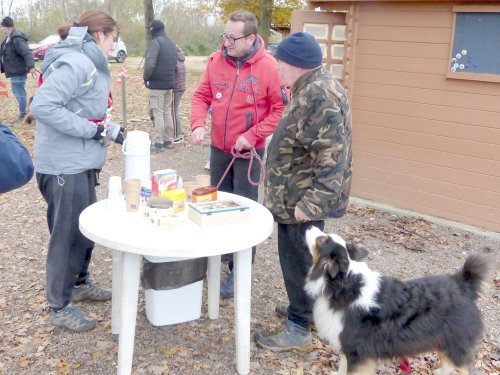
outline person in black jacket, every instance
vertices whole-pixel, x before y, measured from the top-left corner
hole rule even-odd
[[[2,124],[0,124],[0,194],[2,194],[25,185],[32,177],[34,172],[34,168],[32,160],[28,151],[17,137],[12,132],[10,129]]]
[[[32,53],[27,44],[28,37],[22,32],[15,29],[13,19],[7,16],[2,20],[1,25],[2,31],[6,37],[0,46],[0,71],[6,75],[6,77],[11,79],[11,83],[12,91],[18,102],[19,106],[19,121],[22,121],[26,114],[27,100],[27,96],[25,88],[28,73],[34,74],[34,58]]]
[[[145,61],[143,77],[146,86],[149,90],[149,108],[152,115],[155,131],[154,129],[152,149],[158,151],[164,148],[169,148],[173,147],[173,127],[172,106],[173,90],[175,87],[175,81],[177,58],[177,48],[175,43],[166,36],[163,22],[158,20],[154,20],[150,27],[152,39],[148,46]]]

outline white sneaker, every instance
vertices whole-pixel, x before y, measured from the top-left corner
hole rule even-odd
[[[207,162],[204,167],[205,170],[209,171],[210,169],[210,161],[207,161]]]

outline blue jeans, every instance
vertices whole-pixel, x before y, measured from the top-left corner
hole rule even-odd
[[[17,75],[11,77],[11,85],[12,91],[18,102],[19,106],[19,113],[20,113],[19,117],[23,119],[26,114],[27,98],[25,87],[27,77],[26,73],[25,75]]]

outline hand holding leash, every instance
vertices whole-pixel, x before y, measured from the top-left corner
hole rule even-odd
[[[217,185],[217,189],[218,189],[230,169],[236,158],[250,159],[247,174],[248,181],[251,185],[256,186],[263,182],[265,172],[263,163],[260,157],[253,147],[251,147],[250,150],[244,152],[240,152],[236,150],[235,146],[232,147],[231,153],[233,157]],[[252,165],[255,157],[260,164],[260,177],[259,181],[254,182],[251,177]]]
[[[239,152],[243,150],[248,150],[252,149],[252,146],[251,145],[243,135],[242,135],[240,136],[239,136],[234,146],[234,151],[235,149],[238,153]]]

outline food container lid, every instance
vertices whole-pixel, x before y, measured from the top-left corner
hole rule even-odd
[[[210,194],[217,191],[217,187],[213,186],[207,186],[205,187],[201,187],[197,188],[192,191],[192,195],[205,195]]]
[[[184,189],[171,189],[173,190],[169,190],[162,192],[162,197],[165,197],[171,199],[172,201],[176,201],[180,200],[185,199],[186,193]]]

